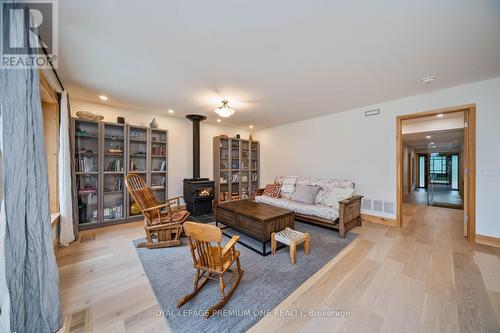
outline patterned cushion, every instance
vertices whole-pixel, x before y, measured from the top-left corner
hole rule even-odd
[[[263,196],[266,196],[274,198],[279,198],[280,194],[281,184],[277,183],[273,184],[267,184],[263,193]]]
[[[354,189],[350,188],[334,188],[329,194],[323,198],[324,204],[325,206],[339,208],[339,201],[351,198],[354,194]]]
[[[282,182],[281,191],[281,196],[285,198],[290,199],[295,190],[295,185],[298,177],[294,176],[288,176],[290,177],[285,177]]]

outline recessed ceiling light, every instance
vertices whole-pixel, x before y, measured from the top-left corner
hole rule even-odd
[[[445,115],[443,114],[438,114],[437,117],[443,117]]]
[[[220,123],[221,121],[221,119],[217,119],[217,122]]]
[[[423,83],[421,84],[427,85],[435,81],[436,79],[436,77],[434,76],[429,76],[422,78],[421,82]]]
[[[249,125],[249,129],[253,129],[255,127],[253,125]]]
[[[100,100],[105,101],[109,100],[108,99],[108,97],[104,95],[99,95],[101,96],[98,96]]]
[[[171,109],[170,110],[169,108],[168,113],[172,114],[176,112],[175,111]]]
[[[432,136],[428,135],[424,137],[427,139],[430,139],[431,137]]]

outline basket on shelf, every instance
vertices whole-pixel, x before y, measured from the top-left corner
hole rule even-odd
[[[85,111],[79,111],[75,113],[78,117],[79,118],[84,120],[99,121],[103,120],[105,118],[101,115],[98,115],[91,112]]]

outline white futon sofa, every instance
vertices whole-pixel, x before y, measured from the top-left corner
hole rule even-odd
[[[300,185],[319,186],[320,190],[317,194],[313,204],[307,204],[291,200],[293,193],[288,193],[282,194],[280,198],[276,198],[262,195],[263,189],[259,190],[255,199],[256,202],[263,203],[287,209],[294,211],[296,219],[307,222],[338,230],[340,238],[345,238],[345,233],[354,227],[361,224],[361,202],[362,196],[358,195],[354,195],[350,198],[338,201],[338,208],[325,205],[325,201],[334,188],[350,188],[354,189],[355,185],[353,181],[345,180],[297,177],[295,186]],[[275,183],[283,183],[285,176],[275,178]]]

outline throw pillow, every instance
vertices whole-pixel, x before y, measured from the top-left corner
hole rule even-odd
[[[264,196],[268,196],[274,198],[279,198],[280,191],[281,187],[281,184],[277,183],[273,184],[267,184],[263,193]]]
[[[291,197],[292,202],[293,201],[301,202],[303,203],[312,205],[317,194],[321,187],[317,186],[301,185],[297,185],[294,192]]]
[[[324,199],[324,205],[330,207],[339,208],[339,204],[338,202],[342,200],[351,198],[354,194],[355,189],[351,188],[333,188],[330,192]]]
[[[294,176],[289,176],[284,178],[282,183],[281,190],[281,196],[290,199],[290,198],[292,194],[295,190],[295,185],[298,177]]]

